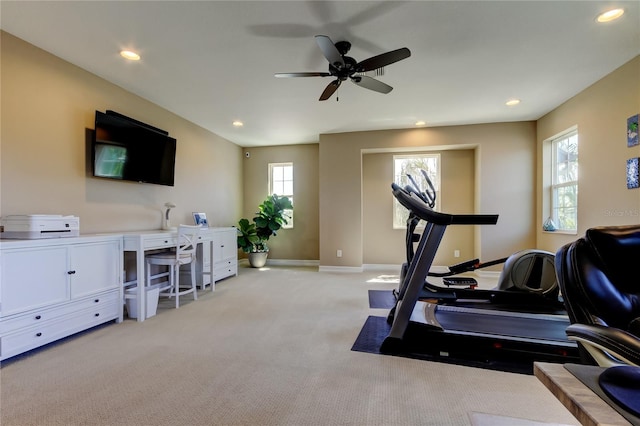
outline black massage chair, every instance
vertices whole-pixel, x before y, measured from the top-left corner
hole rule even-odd
[[[559,249],[555,259],[556,273],[571,324],[566,331],[569,338],[578,342],[583,363],[609,367],[623,365],[640,366],[640,225],[600,227],[588,229],[584,237]]]

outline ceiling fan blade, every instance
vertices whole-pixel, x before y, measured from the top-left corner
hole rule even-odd
[[[394,88],[384,83],[371,77],[365,76],[352,76],[352,82],[361,87],[381,93],[386,94],[390,92]]]
[[[335,45],[328,36],[320,35],[316,35],[315,38],[316,41],[323,54],[329,62],[329,63],[338,68],[344,67],[344,60]]]
[[[338,79],[337,79],[328,84],[327,86],[321,95],[319,99],[321,101],[328,100],[326,99],[330,98],[340,85],[342,80]]]
[[[281,78],[298,77],[322,77],[331,76],[331,74],[327,72],[295,72],[293,73],[277,73],[276,72],[275,77]]]
[[[408,48],[402,48],[396,50],[381,54],[364,60],[360,62],[356,65],[356,70],[359,72],[364,72],[380,68],[407,58],[412,54]]]

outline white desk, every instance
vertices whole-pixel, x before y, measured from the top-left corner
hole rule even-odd
[[[145,263],[145,251],[159,249],[174,247],[177,245],[177,231],[155,230],[150,231],[142,231],[126,232],[122,233],[123,237],[123,251],[136,252],[136,274],[137,286],[136,297],[138,317],[138,322],[142,322],[146,317],[146,293],[145,288],[146,284]],[[208,271],[202,268],[203,280],[204,287],[204,275],[208,275],[210,280],[211,290],[215,290],[215,281],[213,272],[214,266],[213,255],[214,251],[213,246],[213,233],[211,229],[207,228],[203,228],[200,233],[199,239],[202,244],[210,244],[209,256],[210,266]],[[202,262],[204,259],[198,259],[197,262]]]

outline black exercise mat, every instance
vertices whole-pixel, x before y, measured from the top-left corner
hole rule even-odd
[[[385,317],[369,316],[366,321],[351,349],[353,351],[380,354],[379,349],[383,341],[389,333],[391,327],[387,322]]]
[[[403,357],[428,361],[447,363],[494,370],[533,375],[533,367],[532,363],[513,363],[502,361],[479,361],[467,359],[462,359],[407,351],[406,353],[397,353],[392,355]],[[382,343],[389,333],[391,328],[385,317],[369,316],[366,321],[351,349],[353,351],[377,354],[381,354],[380,349]]]
[[[390,309],[394,307],[396,300],[392,290],[368,290],[369,302],[370,308],[379,309]]]

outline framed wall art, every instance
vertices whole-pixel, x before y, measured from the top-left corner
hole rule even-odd
[[[637,114],[627,119],[627,146],[630,147],[635,146],[640,144],[639,136],[638,135],[638,131],[639,115]]]
[[[639,169],[640,161],[640,157],[632,158],[627,160],[626,170],[626,174],[627,188],[632,189],[640,187],[640,167]]]

